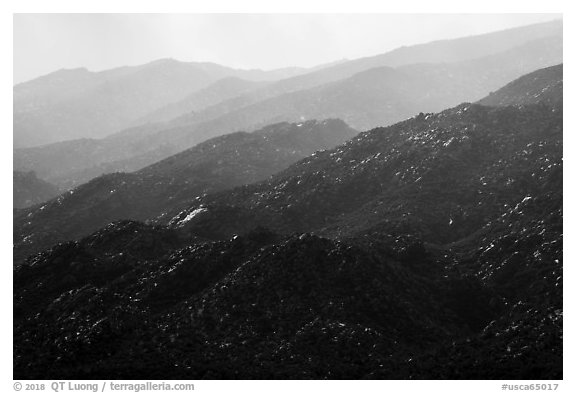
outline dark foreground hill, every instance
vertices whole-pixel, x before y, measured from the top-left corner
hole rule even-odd
[[[263,182],[200,197],[162,226],[152,226],[130,221],[116,222],[76,242],[63,243],[14,268],[14,379],[137,378],[220,378],[549,379],[562,379],[563,312],[562,107],[539,103],[494,107],[466,103],[437,114],[422,114],[393,126],[371,130],[334,149],[316,153]]]
[[[194,245],[176,250],[182,243],[174,231],[130,222],[122,222],[110,226],[76,243],[65,244],[35,258],[33,264],[17,267],[15,282],[15,378],[155,378],[362,378],[377,370],[392,357],[400,363],[427,348],[434,348],[442,343],[476,333],[498,315],[493,310],[501,307],[502,297],[482,287],[476,278],[463,278],[449,269],[446,262],[427,253],[421,244],[409,238],[383,237],[375,244],[355,246],[307,235],[283,238],[261,230],[228,241]],[[475,307],[474,315],[467,313],[467,306]]]
[[[25,172],[13,171],[13,208],[24,208],[44,202],[58,195],[59,191],[56,186],[40,179],[39,180],[34,172]]]
[[[130,222],[115,223],[77,243],[65,243],[35,258],[31,264],[16,267],[14,306],[14,378],[164,379],[235,378],[407,378],[451,378],[562,379],[561,289],[552,279],[542,281],[535,296],[509,296],[497,282],[462,272],[461,260],[449,251],[426,248],[414,237],[377,234],[341,242],[304,234],[284,238],[261,229],[227,241],[200,244],[182,237],[177,231]],[[559,275],[559,265],[549,261],[549,248],[532,243],[516,248],[521,254],[508,274]],[[521,256],[541,254],[525,269]],[[509,281],[508,288],[523,290],[526,282]]]
[[[32,253],[41,251],[61,241],[79,239],[114,221],[128,219],[145,221],[176,213],[190,204],[201,195],[263,180],[316,151],[334,147],[356,135],[355,131],[339,120],[296,122],[274,124],[252,133],[239,132],[211,139],[195,147],[168,158],[134,173],[116,173],[104,175],[61,195],[45,204],[19,211],[14,216],[14,241],[15,263],[19,263]]]

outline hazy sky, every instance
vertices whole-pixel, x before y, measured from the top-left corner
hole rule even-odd
[[[233,67],[269,69],[291,66],[312,66],[345,58],[351,59],[385,52],[400,46],[476,34],[561,18],[559,14],[468,14],[464,15],[428,14],[413,15],[407,14],[14,14],[14,84],[63,68],[84,67],[96,71],[124,65],[134,65],[169,57],[184,61],[209,61]]]

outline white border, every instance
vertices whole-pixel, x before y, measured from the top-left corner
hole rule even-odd
[[[2,102],[1,119],[2,178],[6,191],[2,193],[2,234],[0,241],[2,247],[1,302],[4,319],[1,325],[2,381],[2,391],[7,392],[13,391],[12,371],[12,326],[11,322],[12,302],[12,197],[7,190],[12,181],[12,109],[11,105],[12,83],[12,64],[7,54],[12,53],[12,13],[75,12],[159,13],[166,12],[207,12],[308,13],[323,12],[346,13],[380,12],[393,13],[506,13],[513,12],[564,13],[564,56],[565,100],[567,109],[573,102],[573,83],[572,72],[574,25],[569,1],[546,0],[532,1],[507,1],[485,0],[472,2],[461,0],[443,0],[425,1],[405,0],[393,2],[362,0],[348,1],[329,1],[295,0],[278,3],[262,0],[217,0],[194,2],[189,0],[135,1],[104,0],[85,2],[70,0],[3,1],[0,24],[2,51],[6,56],[0,61]],[[438,389],[447,392],[500,392],[503,381],[287,381],[281,383],[270,381],[195,381],[197,391],[234,391],[269,392],[273,389],[278,393],[300,390],[328,390],[336,392],[348,392],[359,389],[367,392],[389,390],[394,392],[409,391],[427,392]],[[574,279],[574,211],[574,181],[565,175],[564,197],[565,205],[565,284],[564,348],[564,381],[560,381],[559,391],[575,391],[574,374],[574,288],[571,284]],[[573,175],[575,169],[573,160],[575,131],[573,117],[569,111],[565,119],[565,173]]]

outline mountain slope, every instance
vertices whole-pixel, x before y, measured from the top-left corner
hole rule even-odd
[[[428,64],[406,66],[395,69],[383,67],[359,73],[347,79],[263,100],[231,112],[228,107],[225,114],[213,119],[211,108],[194,114],[192,124],[176,125],[182,121],[192,121],[185,117],[163,125],[158,124],[130,130],[102,140],[74,141],[60,145],[34,149],[15,150],[15,168],[36,171],[43,178],[65,187],[85,181],[101,173],[119,170],[132,171],[215,136],[239,130],[252,130],[277,121],[298,121],[311,118],[341,118],[360,129],[392,124],[420,112],[437,111],[464,101],[476,101],[497,88],[524,74],[562,61],[562,38],[553,37],[534,41],[499,54],[459,63],[434,65]],[[54,156],[60,157],[55,163]]]
[[[515,80],[496,92],[477,102],[482,105],[495,106],[518,105],[526,105],[540,103],[555,107],[561,106],[563,94],[563,64],[558,65],[538,70]]]
[[[35,172],[27,172],[27,173],[15,171],[13,173],[13,207],[18,209],[27,207],[44,202],[58,195],[59,191],[57,187],[49,183],[37,178]]]
[[[488,107],[475,104],[465,104],[437,114],[422,114],[393,126],[375,129],[361,134],[344,145],[329,151],[320,152],[299,162],[265,182],[240,188],[226,193],[205,196],[189,209],[196,209],[202,206],[209,211],[197,220],[198,230],[202,233],[202,219],[210,224],[210,214],[216,216],[225,237],[248,229],[234,224],[234,215],[251,218],[254,226],[264,222],[281,232],[312,230],[331,236],[350,236],[380,225],[410,227],[428,241],[447,243],[467,236],[510,206],[514,206],[526,197],[546,190],[548,178],[556,178],[562,167],[562,108],[548,106],[547,101],[562,102],[562,88],[554,89],[555,96],[542,97],[545,101],[521,107]],[[428,197],[444,195],[432,209],[429,205]],[[555,85],[562,86],[562,75],[557,73]],[[220,208],[226,210],[226,215],[219,213]]]
[[[117,173],[101,176],[62,195],[44,205],[21,211],[14,216],[14,229],[15,261],[20,262],[31,253],[43,250],[61,241],[78,239],[114,221],[128,219],[145,221],[182,209],[200,195],[262,180],[318,150],[334,147],[355,135],[355,131],[339,120],[326,120],[321,122],[311,121],[295,124],[281,123],[268,126],[253,133],[239,132],[211,139],[190,149],[145,168],[135,173]]]

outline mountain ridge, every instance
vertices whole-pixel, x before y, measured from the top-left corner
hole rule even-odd
[[[22,260],[29,255],[31,250],[39,251],[61,241],[74,239],[86,235],[111,222],[123,219],[142,220],[151,220],[178,209],[202,194],[262,180],[315,151],[335,146],[357,133],[342,121],[335,120],[311,121],[296,124],[282,123],[270,125],[253,133],[240,132],[217,137],[133,173],[114,173],[98,177],[39,206],[19,212],[14,218],[14,250],[17,260]]]
[[[464,101],[476,101],[493,90],[530,71],[562,61],[562,40],[558,37],[534,42],[505,53],[455,65],[416,65],[403,67],[397,70],[402,75],[408,74],[401,80],[392,78],[388,88],[384,83],[368,80],[363,89],[354,86],[357,75],[339,82],[286,94],[247,106],[239,110],[223,109],[226,114],[209,121],[171,127],[164,125],[150,125],[101,140],[90,141],[91,146],[78,155],[84,159],[80,162],[72,157],[74,150],[72,141],[68,154],[56,154],[63,159],[54,164],[41,158],[42,150],[15,150],[15,168],[37,171],[41,177],[65,187],[87,180],[94,174],[116,170],[133,171],[176,152],[183,147],[190,146],[216,135],[238,130],[248,131],[277,121],[300,121],[309,118],[338,117],[362,129],[384,124],[390,124],[420,112],[437,111]],[[405,90],[405,86],[413,86],[406,97],[397,93]],[[204,113],[212,110],[208,108],[195,116],[196,120]],[[56,148],[48,146],[44,148],[49,159],[48,150]],[[105,151],[107,155],[102,155],[99,151]],[[380,100],[388,105],[380,105]]]

